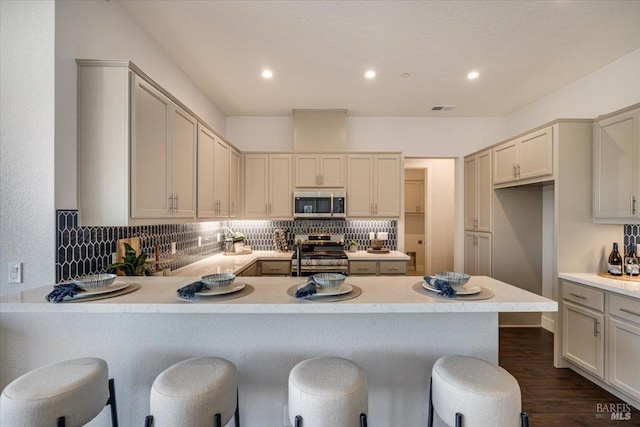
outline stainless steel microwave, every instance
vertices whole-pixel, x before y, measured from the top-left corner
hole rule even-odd
[[[293,203],[294,207],[294,218],[345,218],[346,214],[346,199],[344,190],[336,190],[324,189],[322,190],[306,190],[294,191]]]

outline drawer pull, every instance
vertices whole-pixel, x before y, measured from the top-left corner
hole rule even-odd
[[[370,269],[367,268],[360,267],[356,269],[359,271],[366,271]]]
[[[399,270],[399,267],[389,267],[388,270],[392,271],[396,271]]]
[[[583,300],[586,300],[587,298],[581,295],[573,293],[569,293],[569,295],[570,295]]]
[[[620,308],[619,310],[623,312],[637,316],[639,316],[640,318],[640,313],[626,308]]]

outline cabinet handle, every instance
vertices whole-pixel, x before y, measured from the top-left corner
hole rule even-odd
[[[378,211],[378,207],[376,203],[374,206],[375,206],[374,214],[377,215]]]
[[[632,315],[639,316],[640,318],[640,313],[626,308],[620,308],[619,310]]]
[[[232,200],[230,208],[230,214],[233,214],[234,212],[234,203]]]
[[[369,269],[367,268],[360,267],[356,269],[358,270],[356,271],[366,271]]]
[[[265,204],[264,206],[265,214],[269,215],[268,214],[268,204]]]
[[[594,320],[594,337],[598,337],[597,336],[599,332],[599,327],[598,329],[599,324],[598,320]]]
[[[636,215],[636,197],[632,195],[631,198],[631,209],[632,215]]]
[[[517,177],[519,180],[521,172],[521,168],[520,164],[517,164]]]
[[[374,208],[373,206],[375,205],[371,204],[370,207],[370,213],[373,214],[374,212]]]
[[[569,295],[570,295],[583,300],[587,300],[587,298],[581,295],[573,293],[569,293]]]
[[[324,185],[324,175],[320,175],[321,179],[321,185]]]
[[[175,212],[177,213],[179,209],[179,201],[177,192],[174,196],[175,200]]]
[[[513,175],[515,179],[517,176],[516,169],[517,171],[516,166],[516,164],[513,164]]]
[[[172,213],[174,209],[173,195],[172,193],[169,197],[169,211]]]
[[[399,270],[399,267],[389,267],[388,270],[392,271],[396,271]]]

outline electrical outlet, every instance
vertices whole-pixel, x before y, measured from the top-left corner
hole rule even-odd
[[[217,238],[217,242],[220,242],[221,240],[221,233],[217,233],[216,238]]]
[[[22,283],[22,262],[8,262],[8,283]]]
[[[176,246],[176,242],[171,242],[171,254],[176,254],[177,251]]]
[[[118,262],[117,257],[117,253],[115,252],[114,251],[111,255],[112,263],[114,263]]]
[[[198,247],[202,246],[202,237],[200,236],[198,236]]]

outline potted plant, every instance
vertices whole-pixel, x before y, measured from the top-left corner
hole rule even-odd
[[[148,276],[152,274],[152,269],[146,262],[147,256],[144,252],[137,256],[136,252],[128,243],[124,243],[125,250],[125,254],[122,262],[119,262],[108,265],[108,272],[129,276]]]
[[[358,243],[357,241],[353,240],[352,240],[348,242],[348,251],[351,252],[355,252],[357,251]]]

